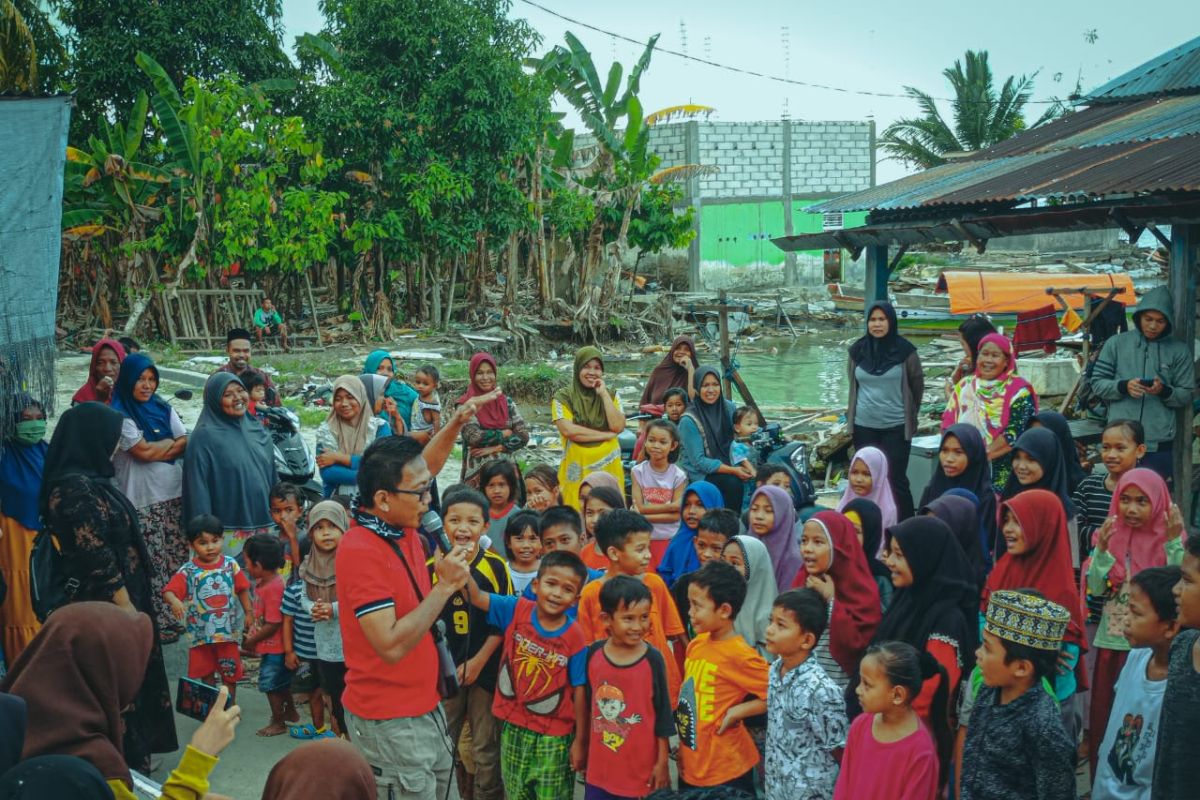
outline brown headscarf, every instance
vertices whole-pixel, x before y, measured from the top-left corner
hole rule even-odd
[[[693,367],[698,367],[699,363],[696,354],[694,338],[682,334],[674,340],[660,363],[653,368],[640,400],[640,405],[660,404],[664,402],[663,394],[669,389],[677,387],[686,390],[690,388],[688,371],[674,361],[674,350],[682,344],[686,344],[690,348]]]
[[[312,741],[302,744],[276,763],[269,773],[261,800],[291,800],[302,797],[321,797],[327,800],[375,800],[376,786],[371,766],[355,746],[338,738]]]
[[[304,580],[307,595],[310,600],[333,603],[336,599],[336,576],[335,571],[336,551],[326,553],[320,550],[313,544],[300,567],[300,576]],[[321,521],[328,521],[344,533],[349,528],[349,515],[341,503],[331,500],[325,500],[313,506],[309,513],[308,526],[310,537],[315,526]]]
[[[133,702],[141,686],[153,646],[153,626],[148,615],[130,613],[108,602],[83,602],[66,605],[53,613],[13,666],[0,689],[23,698],[28,706],[28,725],[22,758],[53,754],[70,755],[84,759],[96,767],[106,780],[119,779],[131,784],[130,771],[123,758],[121,710]]]
[[[361,455],[366,448],[370,421],[375,415],[363,383],[356,375],[343,375],[335,380],[331,397],[331,406],[338,390],[344,390],[357,400],[360,406],[360,412],[356,419],[349,422],[342,421],[335,409],[331,409],[326,424],[333,434],[338,444],[339,452],[352,456]]]

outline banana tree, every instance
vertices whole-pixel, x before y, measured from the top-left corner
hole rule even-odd
[[[90,136],[87,148],[68,147],[64,185],[63,238],[68,269],[78,269],[90,275],[93,299],[91,306],[104,326],[112,327],[108,278],[113,274],[121,291],[133,296],[144,294],[149,280],[157,271],[158,252],[143,246],[164,214],[163,198],[173,177],[166,169],[139,160],[144,144],[148,106],[146,92],[141,92],[134,102],[126,123],[104,123],[104,138]]]
[[[711,114],[712,108],[697,105],[675,106],[645,116],[638,95],[642,77],[651,60],[659,36],[652,36],[626,78],[622,64],[614,62],[602,83],[590,53],[572,33],[565,34],[566,46],[557,46],[544,57],[529,62],[575,109],[592,141],[581,148],[570,133],[557,137],[554,167],[564,185],[591,198],[597,211],[584,239],[582,265],[579,273],[575,325],[577,333],[595,338],[607,320],[607,309],[617,297],[616,288],[628,242],[629,225],[645,188],[652,183],[666,183],[713,171],[717,168],[690,164],[658,172],[661,159],[650,150],[650,131],[657,122]],[[610,226],[613,218],[620,219],[614,233]]]

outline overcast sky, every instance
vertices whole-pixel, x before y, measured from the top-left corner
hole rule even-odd
[[[604,0],[536,0],[539,4],[578,21],[643,42],[652,34],[661,33],[658,46],[746,70],[852,90],[845,92],[786,84],[692,62],[658,51],[642,83],[642,107],[649,110],[690,102],[716,107],[715,120],[744,121],[779,118],[785,111],[795,120],[875,120],[880,131],[896,118],[915,113],[912,102],[902,97],[882,97],[852,92],[900,93],[909,84],[944,98],[950,90],[940,73],[967,49],[988,50],[994,75],[1035,74],[1034,101],[1070,94],[1080,74],[1085,92],[1200,33],[1178,23],[1196,19],[1195,0],[1155,0],[1151,15],[1112,0],[1013,0],[971,8],[961,3],[908,0],[813,3],[809,0]],[[542,51],[562,41],[565,31],[574,32],[591,51],[603,77],[614,57],[628,67],[640,55],[642,47],[561,19],[522,0],[513,0],[512,16],[526,18],[543,38]],[[323,23],[317,0],[283,0],[287,46],[298,34],[318,31]],[[906,172],[895,162],[881,161],[878,174],[881,183]],[[1041,115],[1044,105],[1031,105],[1025,117],[1031,122]]]

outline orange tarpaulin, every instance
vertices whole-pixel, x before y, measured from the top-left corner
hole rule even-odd
[[[936,291],[949,293],[951,314],[992,313],[1011,313],[1036,310],[1050,304],[1059,307],[1054,297],[1046,292],[1049,287],[1058,290],[1087,289],[1094,295],[1105,296],[1110,286],[1121,289],[1112,299],[1128,306],[1136,305],[1132,281],[1126,274],[1058,274],[972,271],[945,271],[939,278]],[[1084,308],[1085,296],[1077,292],[1060,293],[1064,301],[1076,309]]]

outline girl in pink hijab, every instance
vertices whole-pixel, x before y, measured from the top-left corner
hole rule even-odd
[[[871,500],[879,508],[882,518],[882,529],[886,531],[898,522],[897,509],[888,479],[889,469],[886,455],[876,447],[865,447],[856,451],[850,465],[848,484],[837,506],[837,510],[841,511],[852,501],[858,498]]]
[[[1090,720],[1107,720],[1113,704],[1116,681],[1127,658],[1130,647],[1123,634],[1124,623],[1129,614],[1130,579],[1144,569],[1180,564],[1183,557],[1183,520],[1179,508],[1172,504],[1166,483],[1155,471],[1145,468],[1134,468],[1121,476],[1113,493],[1107,518],[1094,535],[1095,550],[1086,571],[1087,594],[1105,602],[1093,642],[1096,652],[1091,688]],[[1103,726],[1094,722],[1089,729],[1089,754],[1094,770],[1105,731]]]

